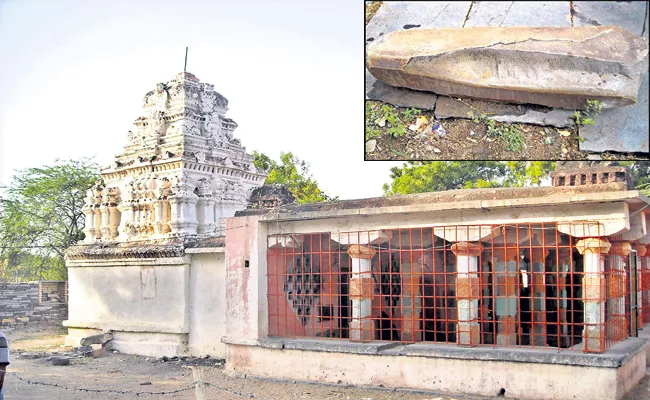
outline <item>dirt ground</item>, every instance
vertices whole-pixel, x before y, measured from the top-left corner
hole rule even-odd
[[[73,359],[70,366],[53,366],[46,357],[34,359],[21,358],[21,352],[46,352],[50,354],[71,350],[63,347],[65,329],[27,330],[4,331],[9,340],[12,353],[12,360],[5,383],[5,399],[10,400],[45,399],[52,400],[96,400],[146,398],[157,399],[195,399],[192,374],[187,364],[201,364],[202,360],[192,359],[164,362],[158,359],[116,353],[97,358],[85,358]],[[324,385],[288,382],[276,382],[252,378],[233,377],[226,373],[222,366],[203,366],[204,380],[214,386],[206,389],[207,399],[313,399],[380,400],[396,399],[401,400],[467,400],[490,399],[485,397],[439,394],[422,392],[418,393],[367,388],[357,388],[344,385]],[[643,381],[625,400],[647,400],[650,396],[650,369]],[[110,390],[114,393],[98,393],[75,389]],[[39,382],[41,384],[30,384],[25,381]]]

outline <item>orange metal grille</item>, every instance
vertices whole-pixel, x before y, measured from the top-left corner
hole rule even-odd
[[[629,273],[625,271],[625,258],[614,260],[611,255],[601,254],[602,269],[585,273],[586,258],[575,249],[579,239],[559,232],[555,223],[454,226],[335,233],[286,234],[269,236],[267,253],[269,336],[375,341],[452,343],[467,346],[487,345],[491,346],[557,348],[599,352],[628,336],[629,312]],[[639,287],[650,289],[650,273],[644,270]],[[641,305],[644,315],[650,314],[648,303]]]

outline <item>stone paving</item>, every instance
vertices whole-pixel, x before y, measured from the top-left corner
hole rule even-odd
[[[385,2],[366,26],[366,44],[382,42],[385,34],[399,30],[415,28],[428,28],[490,26],[586,26],[615,25],[648,39],[648,4],[642,1],[622,2],[516,1],[512,2],[458,1],[433,1],[429,2]],[[647,73],[638,98],[637,104],[603,111],[594,126],[579,127],[579,133],[585,140],[580,146],[580,150],[594,152],[612,151],[627,152],[648,152],[648,76]],[[366,98],[388,102],[397,97],[403,106],[416,106],[424,101],[421,95],[415,104],[409,104],[408,92],[391,93],[391,87],[381,87],[373,91],[378,82],[366,71]],[[511,112],[508,121],[544,124],[548,122],[531,118],[537,114],[528,112],[527,106],[523,106],[525,111],[519,115],[527,115],[526,120],[517,119]],[[449,114],[454,111],[439,109],[434,103],[434,108],[442,114]],[[435,97],[427,97],[424,103],[435,102]]]

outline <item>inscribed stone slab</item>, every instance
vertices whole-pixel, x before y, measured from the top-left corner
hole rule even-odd
[[[514,1],[501,26],[528,26],[535,27],[552,26],[571,27],[570,16],[570,1]]]
[[[649,116],[649,79],[647,72],[640,89],[637,104],[620,108],[603,110],[594,125],[580,126],[579,135],[585,139],[579,145],[579,150],[584,151],[600,152],[607,151],[634,152],[649,152],[649,130],[648,126]]]
[[[443,27],[462,27],[464,21],[472,1],[429,1],[425,2],[409,1],[401,1],[399,2],[384,2],[376,14],[371,20],[366,27],[366,42],[370,42],[376,43],[381,42],[385,34],[412,27],[426,28]]]
[[[648,69],[648,45],[644,39],[616,26],[573,28],[547,27],[478,27],[458,29],[423,29],[403,30],[385,35],[383,43],[369,45],[367,49],[367,66],[373,76],[391,85],[457,97],[467,97],[517,103],[529,103],[569,109],[584,109],[586,98],[602,101],[605,108],[627,105],[635,101],[644,71]]]
[[[643,1],[574,1],[573,6],[574,26],[591,26],[612,25],[619,26],[637,35],[642,35],[643,31],[647,3]]]

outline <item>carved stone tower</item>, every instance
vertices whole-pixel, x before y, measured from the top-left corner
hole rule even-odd
[[[141,115],[134,121],[135,129],[129,132],[124,151],[117,155],[114,164],[101,171],[102,178],[88,192],[84,209],[86,242],[126,240],[197,234],[213,235],[223,234],[224,218],[233,216],[236,211],[244,208],[253,189],[263,184],[267,174],[253,166],[253,158],[232,134],[237,124],[226,116],[228,101],[209,84],[200,82],[192,73],[180,73],[166,83],[160,83],[144,97]]]

